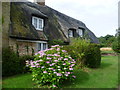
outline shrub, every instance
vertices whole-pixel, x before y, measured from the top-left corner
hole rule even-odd
[[[77,66],[82,68],[84,66],[85,52],[85,48],[86,50],[90,43],[89,42],[89,41],[83,39],[77,38],[74,39],[73,38],[70,44],[70,45],[65,46],[63,47],[67,52],[68,50],[68,54],[72,56],[71,57],[75,59],[77,63]]]
[[[20,67],[18,68],[21,68],[22,73],[25,73],[30,71],[30,68],[28,67],[26,67],[26,60],[31,61],[29,60],[34,60],[34,56],[26,55],[22,56],[19,57],[20,61],[19,59]]]
[[[18,54],[17,54],[9,48],[3,48],[2,53],[2,75],[3,77],[8,76],[10,76],[18,74],[27,72],[29,69],[29,68],[24,67],[26,66],[26,62],[24,61],[28,60],[31,60],[32,59],[33,61],[33,56],[26,55],[24,56],[19,56],[18,58]]]
[[[77,65],[77,66],[83,68],[81,67],[88,65],[86,66],[94,68],[99,67],[101,59],[100,60],[101,56],[99,46],[95,44],[91,44],[89,41],[82,39],[77,38],[73,39],[70,45],[62,47],[67,51],[68,51],[69,55],[71,55],[72,58],[76,59]]]
[[[85,51],[85,62],[84,60],[85,65],[89,66],[87,67],[95,68],[99,67],[101,62],[101,54],[99,46],[96,44],[89,44],[89,45]]]
[[[70,57],[66,51],[61,49],[59,45],[54,45],[56,46],[52,46],[52,48],[42,51],[40,51],[37,53],[36,53],[34,61],[25,61],[27,62],[26,65],[30,67],[32,72],[33,79],[32,80],[36,82],[39,85],[48,85],[53,88],[61,86],[60,85],[60,83],[66,79],[70,79],[71,80],[75,78],[75,76],[73,74],[73,68],[75,64],[75,60]]]
[[[53,45],[64,45],[65,44],[64,41],[63,41],[60,39],[55,39],[53,40],[48,42],[48,43],[50,47]]]
[[[20,68],[17,68],[21,65],[19,63],[19,59],[18,55],[9,48],[4,48],[2,51],[2,75],[5,76],[12,76],[10,75],[19,74],[17,73],[21,72]]]
[[[120,53],[120,43],[117,41],[115,41],[114,43],[113,41],[112,48],[116,53]]]

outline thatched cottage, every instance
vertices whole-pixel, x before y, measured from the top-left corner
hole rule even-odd
[[[98,43],[98,40],[94,34],[88,29],[84,23],[80,21],[66,15],[49,7],[46,5],[45,4],[44,0],[42,0],[42,2],[35,3],[29,2],[18,2],[4,3],[2,4],[3,8],[2,10],[3,14],[3,37],[2,35],[3,41],[3,47],[10,46],[13,50],[18,51],[21,55],[24,54],[31,54],[40,50],[44,50],[44,49],[48,48],[48,41],[57,40],[59,39],[60,40],[64,41],[64,43],[68,43],[70,42],[70,38],[77,37],[83,37],[87,39],[91,39],[89,40],[94,43]]]

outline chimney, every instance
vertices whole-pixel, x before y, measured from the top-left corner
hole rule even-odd
[[[34,0],[34,2],[40,5],[44,6],[45,4],[45,0]]]

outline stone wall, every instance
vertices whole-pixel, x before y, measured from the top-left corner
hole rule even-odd
[[[36,51],[37,53],[36,47],[37,49],[37,46],[35,42],[19,41],[18,40],[11,38],[9,38],[9,44],[10,48],[20,55],[20,56],[23,55],[33,55]]]

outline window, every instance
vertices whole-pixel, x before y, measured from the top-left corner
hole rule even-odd
[[[47,49],[48,47],[47,43],[38,43],[38,51],[41,51]]]
[[[44,25],[42,24],[44,24],[43,19],[36,17],[33,16],[32,18],[32,22],[33,26],[37,29],[35,30],[41,30],[42,32],[43,28]]]
[[[83,30],[82,29],[78,29],[77,32],[80,37],[84,36],[83,35]]]
[[[68,32],[68,36],[71,37],[73,37],[73,30],[69,30]]]

